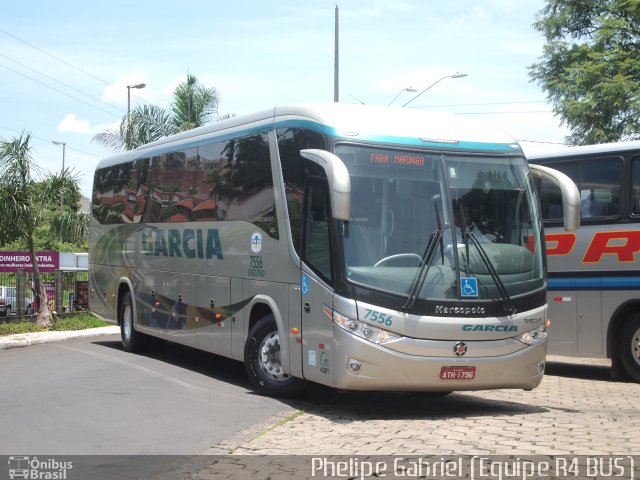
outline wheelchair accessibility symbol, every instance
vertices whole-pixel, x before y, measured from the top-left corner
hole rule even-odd
[[[308,294],[310,289],[309,282],[309,277],[305,275],[303,275],[301,281],[301,292],[304,296]]]
[[[461,297],[478,297],[478,288],[477,279],[474,277],[461,277]]]

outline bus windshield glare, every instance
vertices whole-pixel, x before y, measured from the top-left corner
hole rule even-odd
[[[337,145],[336,152],[350,170],[352,190],[351,219],[345,227],[343,237],[346,274],[349,281],[362,286],[403,296],[415,295],[418,300],[494,300],[526,293],[544,287],[542,252],[537,242],[540,234],[536,202],[525,159],[520,157],[462,156],[402,150],[380,149],[348,145]]]

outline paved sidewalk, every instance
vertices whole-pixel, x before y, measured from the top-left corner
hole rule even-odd
[[[0,350],[23,347],[32,345],[59,341],[77,338],[116,334],[120,334],[120,327],[116,325],[103,327],[93,328],[83,330],[67,331],[36,332],[3,336],[0,336]]]
[[[540,386],[533,391],[501,390],[457,393],[441,398],[431,398],[426,395],[354,392],[329,395],[318,402],[311,402],[298,406],[303,412],[277,424],[250,439],[230,439],[211,452],[239,455],[452,455],[502,455],[624,455],[640,453],[640,384],[613,380],[609,376],[610,360],[548,357],[548,373]]]

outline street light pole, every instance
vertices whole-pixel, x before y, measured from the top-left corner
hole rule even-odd
[[[401,90],[400,91],[388,104],[389,107],[403,92],[412,92],[414,93],[418,91],[414,88],[410,87],[406,87]]]
[[[65,164],[66,142],[52,141],[53,144],[58,145],[62,145],[62,149],[63,153],[62,158],[62,165],[61,174],[64,175],[65,165]],[[60,204],[61,214],[63,213],[64,201],[64,182],[61,189],[61,193]]]
[[[126,149],[129,150],[131,149],[130,144],[130,95],[131,97],[130,91],[132,88],[137,89],[141,89],[146,87],[146,83],[140,83],[133,85],[127,85],[127,94],[128,98],[127,103],[127,121],[126,144]]]
[[[430,85],[417,95],[415,96],[403,105],[401,106],[404,107],[413,101],[424,93],[431,88],[441,81],[447,78],[460,78],[468,76],[466,73],[455,73],[457,74],[449,75],[445,76],[439,79],[435,82]]]

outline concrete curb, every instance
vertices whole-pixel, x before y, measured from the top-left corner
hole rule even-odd
[[[24,347],[32,345],[54,342],[78,338],[91,337],[105,335],[114,335],[120,333],[120,327],[114,324],[113,326],[101,327],[82,330],[70,331],[61,331],[39,332],[9,335],[0,337],[0,350]]]

